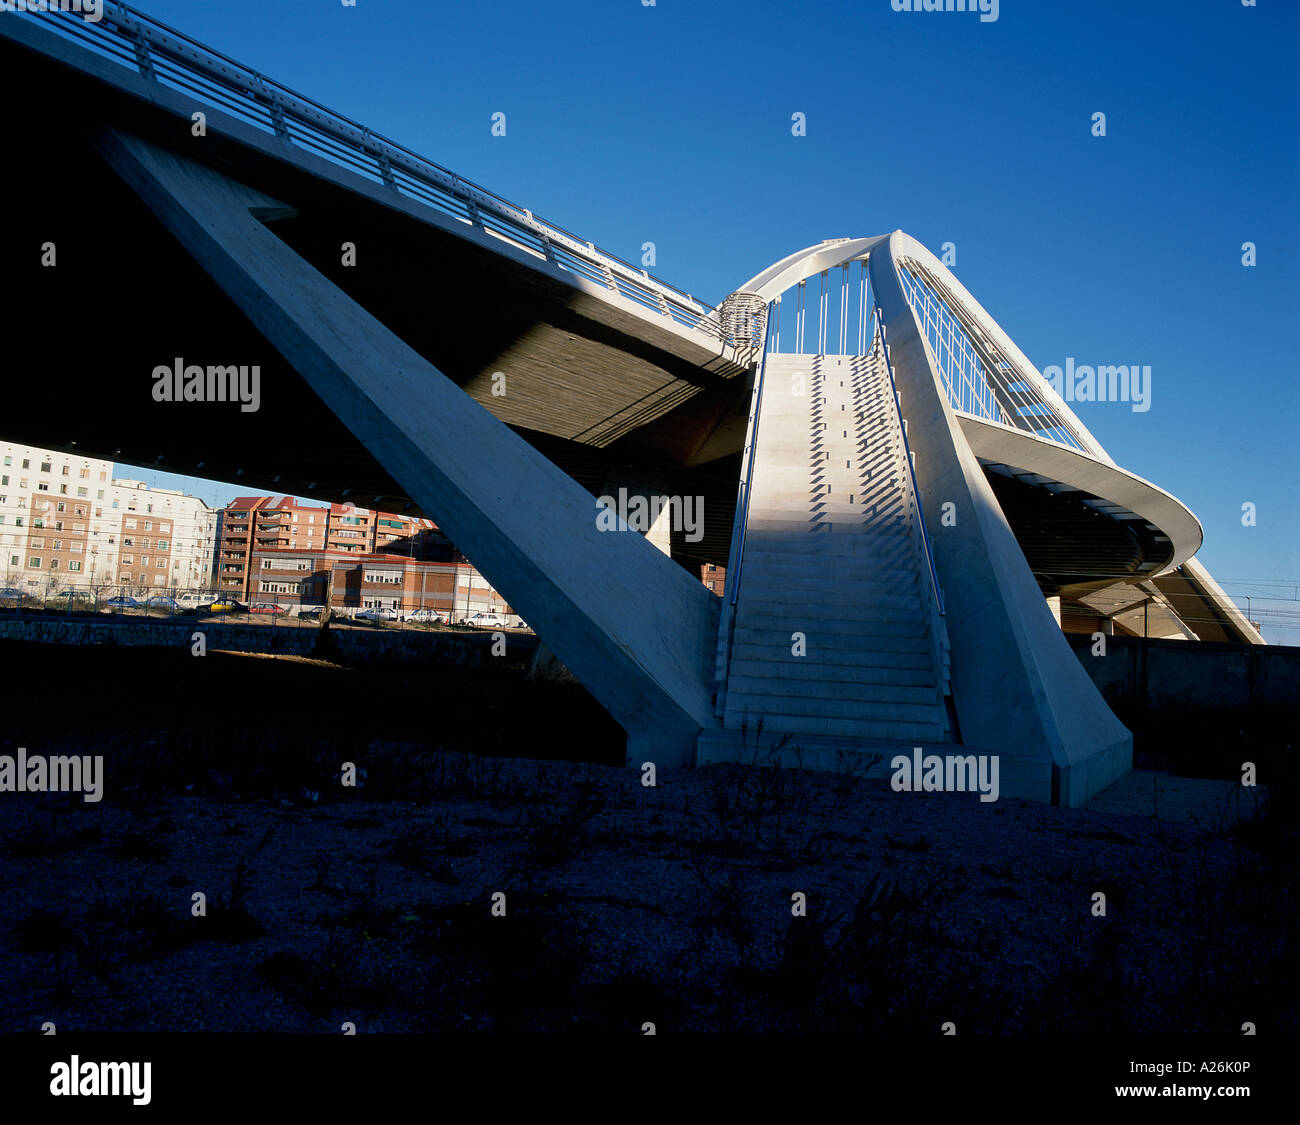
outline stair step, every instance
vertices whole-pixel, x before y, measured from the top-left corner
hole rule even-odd
[[[853,621],[892,620],[907,620],[929,615],[914,581],[886,592],[879,589],[854,592],[852,597],[840,586],[829,582],[813,593],[770,584],[766,587],[743,582],[737,605],[738,613],[804,617],[813,616],[819,619],[843,619]]]
[[[738,620],[733,633],[733,644],[751,644],[770,649],[783,648],[788,652],[792,646],[791,633],[804,632],[809,652],[815,648],[819,655],[824,651],[864,653],[872,649],[892,653],[913,652],[930,654],[931,646],[927,627],[920,623],[877,622],[851,632],[820,627],[815,630],[772,627],[768,625],[750,625]]]
[[[933,663],[928,639],[905,637],[876,638],[872,648],[866,649],[851,643],[854,638],[832,636],[820,638],[812,663],[818,666],[869,669],[892,669],[922,671],[932,675]],[[785,660],[808,662],[808,657],[799,658],[791,655],[791,644],[787,632],[781,642],[757,642],[747,637],[738,637],[733,640],[732,654],[733,668],[737,661],[781,666]],[[829,643],[837,640],[844,641],[845,645]]]
[[[909,742],[914,743],[929,742],[936,743],[944,741],[947,732],[946,723],[897,721],[870,721],[824,717],[819,720],[813,720],[805,717],[763,713],[759,710],[733,712],[729,704],[724,722],[726,729],[737,730],[744,721],[753,730],[759,719],[763,720],[764,735],[787,733],[791,735],[789,746],[797,746],[800,733],[814,738],[820,736]]]
[[[779,557],[802,553],[810,556],[848,556],[867,559],[874,558],[885,560],[909,557],[913,554],[910,538],[899,536],[896,542],[873,543],[873,533],[854,535],[834,533],[799,531],[768,532],[754,535],[747,528],[744,552],[744,565],[748,566],[752,558]]]
[[[927,661],[913,666],[899,667],[896,662],[898,654],[880,654],[882,665],[847,665],[790,656],[787,649],[783,659],[740,657],[733,658],[730,671],[732,679],[740,678],[827,682],[837,684],[872,684],[888,686],[935,688],[936,684],[934,672]]]
[[[771,602],[767,601],[749,603],[742,588],[737,608],[736,626],[746,628],[801,631],[810,635],[814,632],[859,635],[872,635],[869,631],[873,626],[888,625],[912,626],[923,632],[929,623],[929,614],[923,610],[918,597],[910,607],[874,606],[870,607],[836,606],[826,603]]]
[[[785,705],[784,700],[804,701],[813,706],[812,713],[836,714],[836,709],[824,707],[819,711],[816,704],[843,704],[850,718],[858,715],[852,704],[869,704],[885,706],[924,707],[939,707],[942,701],[935,683],[919,685],[882,684],[825,680],[787,679],[741,675],[734,666],[727,687],[729,696],[771,700],[772,709],[785,713],[808,714]]]
[[[764,557],[756,560],[749,557],[747,552],[743,574],[745,586],[775,582],[822,581],[823,568],[818,565],[818,560],[794,554]],[[853,561],[837,565],[833,581],[837,590],[844,585],[873,584],[894,586],[911,581],[917,577],[916,567],[910,566],[891,567],[878,565],[876,560],[866,560],[862,566]]]

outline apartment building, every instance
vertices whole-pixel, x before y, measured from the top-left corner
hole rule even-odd
[[[0,585],[28,590],[91,584],[110,568],[98,559],[93,536],[93,512],[104,503],[113,469],[112,462],[0,441]]]
[[[216,512],[201,500],[176,490],[151,488],[143,482],[127,479],[113,479],[107,492],[107,505],[97,519],[104,542],[98,546],[108,559],[116,558],[112,584],[142,593],[165,591],[204,590],[211,587]]]
[[[713,593],[720,597],[724,595],[726,579],[726,567],[722,565],[710,564],[701,564],[699,573],[703,584]]]
[[[272,601],[287,608],[299,605],[324,605],[328,591],[330,606],[345,613],[367,609],[389,609],[405,614],[421,609],[435,609],[459,620],[478,612],[513,613],[511,606],[464,557],[455,551],[443,559],[426,559],[384,552],[322,551],[313,552],[268,548],[254,550],[250,557],[249,601]]]
[[[323,597],[326,555],[362,558],[374,555],[398,554],[415,560],[450,559],[452,548],[432,520],[358,508],[348,504],[332,504],[320,507],[301,505],[293,497],[245,496],[236,498],[221,513],[217,549],[217,589],[240,600],[257,599],[259,594],[291,594],[289,587],[311,574],[320,587],[311,597]],[[287,571],[283,576],[268,570]]]
[[[326,550],[330,512],[330,506],[311,506],[300,504],[294,497],[244,496],[235,498],[220,514],[216,547],[216,586],[222,594],[245,601],[255,590],[253,553],[283,550],[313,552]]]

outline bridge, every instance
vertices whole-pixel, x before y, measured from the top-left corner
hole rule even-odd
[[[627,731],[629,762],[678,766],[760,752],[816,766],[918,746],[1000,755],[1003,793],[1077,805],[1129,768],[1131,742],[1071,653],[1052,610],[1064,599],[1095,614],[1103,634],[1140,614],[1156,634],[1258,642],[1258,636],[1195,559],[1201,525],[1173,495],[1117,466],[1035,367],[941,262],[904,233],[817,243],[760,272],[715,307],[127,6],[108,2],[99,23],[56,11],[0,16],[0,77],[13,105],[36,109],[7,121],[9,147],[29,172],[22,211],[7,212],[22,319],[12,330],[55,376],[10,381],[5,426],[14,440],[273,490],[427,515],[436,520]],[[155,400],[152,372],[170,367],[258,367],[261,399],[254,413],[225,402]],[[596,496],[700,497],[699,535],[679,526],[606,532]],[[687,569],[704,561],[727,565],[727,592],[718,600]]]

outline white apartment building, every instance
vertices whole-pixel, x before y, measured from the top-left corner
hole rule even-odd
[[[103,507],[111,484],[112,462],[0,441],[0,587],[30,590],[54,586],[91,584],[108,572],[92,549],[94,513]]]
[[[201,500],[173,489],[151,488],[143,482],[129,479],[112,479],[98,530],[105,540],[103,550],[114,559],[112,584],[139,589],[165,589],[170,591],[211,590],[217,513]]]
[[[200,500],[171,489],[152,489],[140,481],[113,478],[113,462],[0,441],[0,589],[17,589],[34,594],[74,587],[126,587],[140,591],[211,589],[217,513]]]

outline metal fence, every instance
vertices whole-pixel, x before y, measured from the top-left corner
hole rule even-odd
[[[51,580],[35,587],[26,579],[23,585],[0,586],[0,615],[81,616],[110,617],[124,621],[166,620],[237,623],[276,628],[320,628],[326,608],[321,600],[284,594],[247,600],[214,590],[171,590],[125,585],[70,586]],[[362,593],[355,604],[332,604],[329,609],[330,627],[400,629],[529,630],[520,617],[512,612],[493,613],[471,605],[438,607],[405,603],[393,597]]]

